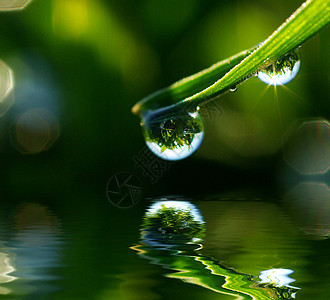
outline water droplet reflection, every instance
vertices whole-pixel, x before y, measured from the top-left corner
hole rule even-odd
[[[143,224],[143,228],[148,234],[148,239],[153,239],[162,240],[164,243],[175,240],[181,244],[191,241],[197,241],[202,237],[203,227],[203,219],[196,206],[189,202],[185,201],[158,201],[151,205],[149,209],[146,212]]]
[[[293,299],[297,289],[286,284],[288,282],[269,280],[260,282],[251,275],[226,266],[213,258],[214,256],[205,256],[204,246],[198,243],[204,243],[204,239],[198,238],[206,225],[198,208],[190,202],[186,201],[171,201],[160,199],[146,210],[141,230],[141,243],[130,248],[135,250],[141,258],[147,259],[152,263],[160,266],[167,270],[174,270],[174,272],[164,274],[166,277],[178,279],[190,284],[198,285],[220,294],[233,296],[238,299],[242,299],[248,297],[254,299]],[[218,220],[223,218],[221,210],[211,214]],[[200,231],[194,231],[194,222],[200,225]],[[227,248],[229,243],[221,243],[223,247]],[[242,226],[237,226],[237,230],[242,231]],[[232,209],[233,203],[227,203]],[[240,251],[236,252],[239,247],[235,250],[236,256]],[[214,236],[205,237],[214,239]],[[266,274],[261,271],[261,276]],[[216,206],[220,202],[214,202]],[[252,263],[255,268],[255,260]],[[207,204],[203,202],[198,204]],[[249,262],[251,265],[251,256]],[[221,235],[225,234],[221,231]],[[238,220],[236,215],[235,220]]]
[[[18,278],[15,277],[11,275],[15,270],[15,269],[12,263],[13,257],[8,252],[7,254],[8,249],[5,247],[1,246],[0,249],[0,295],[6,295],[10,293],[11,293],[11,289],[8,288],[3,286],[3,284],[8,283]]]
[[[273,85],[275,86],[287,84],[289,82],[296,76],[299,70],[300,64],[300,60],[298,50],[288,53],[278,60],[264,69],[258,72],[258,78],[265,83],[269,85]]]
[[[280,269],[271,269],[263,271],[261,271],[259,277],[261,280],[260,284],[261,283],[270,283],[278,287],[286,286],[288,287],[290,283],[294,282],[296,280],[291,278],[288,276],[294,272],[295,271],[288,269],[284,269],[278,268]]]
[[[261,284],[270,284],[275,287],[275,289],[277,296],[278,297],[274,299],[294,299],[299,288],[297,287],[291,286],[290,284],[296,280],[289,277],[289,275],[293,273],[294,273],[294,271],[289,269],[275,268],[271,269],[260,272],[259,278],[261,279],[260,285]]]
[[[204,129],[201,117],[198,111],[192,112],[165,115],[165,116],[158,112],[148,114],[143,118],[142,129],[146,143],[150,150],[156,155],[163,159],[172,161],[184,159],[194,153],[200,147],[204,134]]]

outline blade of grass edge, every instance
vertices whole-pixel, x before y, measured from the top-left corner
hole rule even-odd
[[[245,50],[239,53],[221,61],[204,70],[180,80],[167,87],[157,91],[145,97],[137,103],[135,105],[132,109],[133,113],[138,115],[144,111],[174,104],[178,101],[194,94],[208,87],[219,79],[251,53],[256,47],[248,50]]]
[[[219,80],[209,87],[175,105],[177,110],[179,106],[186,107],[188,102],[192,103],[196,106],[200,104],[208,101],[214,98],[228,90],[233,86],[237,85],[254,74],[259,70],[265,67],[299,46],[312,37],[329,23],[329,0],[307,0],[268,38],[264,42],[259,45],[255,51],[244,59]]]
[[[259,46],[252,49],[243,51],[204,70],[177,82],[168,87],[155,92],[144,98],[140,101],[132,108],[132,112],[137,115],[141,115],[148,110],[155,109],[160,113],[180,111],[184,110],[188,107],[195,107],[209,101],[228,91],[234,86],[236,86],[250,77],[257,72],[299,46],[312,37],[322,29],[329,23],[329,0],[307,0],[276,30],[262,43]],[[210,84],[212,84],[203,90],[201,89]],[[174,104],[176,100],[181,100]],[[198,90],[197,94],[193,94]]]

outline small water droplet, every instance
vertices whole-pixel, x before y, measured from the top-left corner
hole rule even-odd
[[[300,64],[300,60],[298,51],[297,49],[285,55],[281,58],[272,64],[268,66],[264,69],[258,72],[258,78],[265,83],[269,85],[273,85],[275,86],[279,85],[283,85],[291,81],[297,74],[299,70]]]
[[[232,86],[231,88],[230,86],[230,91],[233,92],[235,92],[237,90],[237,86]]]
[[[201,144],[204,134],[204,129],[201,117],[198,111],[190,112],[165,114],[160,114],[157,112],[150,113],[144,116],[142,128],[143,134],[147,145],[153,153],[163,159],[172,161],[184,159],[189,156],[197,150]]]

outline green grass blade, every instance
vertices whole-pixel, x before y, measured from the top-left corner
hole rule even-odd
[[[329,23],[329,0],[309,0],[304,3],[268,38],[251,54],[232,69],[218,81],[206,89],[184,100],[181,105],[187,106],[186,101],[192,102],[197,105],[212,99],[228,90],[232,87],[240,83],[268,65],[299,46],[312,37]]]
[[[210,86],[251,53],[255,48],[243,51],[231,57],[217,63],[208,68],[188,77],[184,78],[169,86],[153,93],[144,98],[135,105],[132,109],[133,114],[137,114],[150,109],[154,109],[174,104]]]
[[[158,91],[144,98],[140,101],[132,108],[132,112],[136,114],[142,114],[149,110],[160,109],[162,106],[164,111],[177,111],[185,108],[188,106],[197,106],[211,100],[227,91],[250,77],[257,72],[299,46],[316,34],[329,23],[329,0],[307,0],[270,36],[253,51],[247,50],[220,62],[196,74],[181,80],[164,89]]]

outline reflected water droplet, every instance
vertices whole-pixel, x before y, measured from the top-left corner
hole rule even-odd
[[[195,205],[187,201],[171,201],[166,200],[162,201],[158,201],[152,204],[146,212],[143,224],[144,236],[149,242],[157,240],[167,244],[173,241],[177,244],[184,244],[193,242],[198,243],[204,235],[204,222],[201,213]]]
[[[290,283],[294,282],[296,280],[289,277],[290,274],[294,273],[294,271],[290,269],[286,269],[278,268],[277,269],[273,269],[265,270],[260,273],[259,277],[261,280],[260,284],[261,283],[269,283],[274,285],[275,286],[280,287],[287,286],[285,287],[290,287]]]
[[[299,70],[300,64],[300,59],[299,54],[297,49],[285,55],[281,58],[268,66],[264,69],[258,72],[257,76],[260,80],[269,85],[274,85],[274,86],[287,84],[289,82],[296,76]]]
[[[177,210],[175,211],[184,210],[188,211],[191,215],[193,220],[197,222],[204,223],[203,218],[200,212],[196,206],[190,202],[186,201],[170,200],[165,200],[157,201],[152,204],[146,211],[146,215],[153,215],[163,208],[167,208]]]
[[[157,111],[149,113],[145,116],[142,122],[142,128],[144,137],[147,145],[153,153],[163,159],[173,161],[184,159],[194,153],[200,147],[204,134],[204,128],[201,117],[198,111],[190,112],[165,114],[161,112]]]
[[[205,245],[205,239],[218,240],[213,236],[205,236],[206,226],[199,208],[193,203],[170,197],[163,197],[158,199],[147,208],[140,231],[141,235],[139,243],[130,248],[136,251],[141,258],[149,260],[150,263],[171,271],[164,274],[166,278],[179,279],[186,283],[198,285],[217,293],[232,296],[236,299],[293,299],[299,289],[289,284],[295,280],[288,276],[294,271],[290,269],[280,269],[262,270],[259,276],[261,280],[257,281],[253,274],[243,272],[223,264],[211,255],[206,256],[202,254],[211,250],[218,242]],[[229,240],[221,244],[222,249],[220,257],[224,257],[231,246],[237,254],[237,247],[234,247],[233,241],[240,241],[231,235],[233,230],[229,230]],[[222,201],[202,201],[198,204],[203,204],[204,208],[210,205],[217,208]],[[228,230],[228,223],[226,221],[225,231],[213,228],[222,239]],[[218,215],[224,216],[223,211],[219,210],[220,214],[214,214],[214,209],[212,208],[213,219],[221,220]],[[249,256],[249,261],[253,265],[252,269],[255,269],[256,261]],[[233,206],[232,201],[226,204],[231,212]],[[242,234],[242,226],[236,226],[238,231]],[[246,217],[246,208],[242,212]],[[235,222],[239,219],[235,213]],[[256,220],[252,216],[253,224]],[[266,241],[267,249],[270,247]],[[242,201],[250,207],[252,206]]]
[[[232,86],[231,88],[230,86],[230,91],[233,92],[237,91],[237,86]]]

